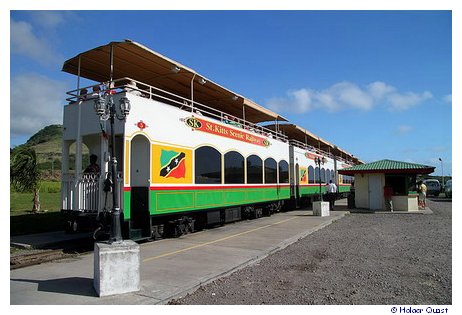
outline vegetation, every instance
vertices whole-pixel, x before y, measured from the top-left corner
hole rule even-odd
[[[42,211],[39,215],[31,213],[30,208],[31,201],[33,198],[33,193],[20,193],[12,191],[10,193],[10,235],[17,235],[55,231],[63,230],[63,225],[60,212],[61,198],[59,183],[55,182],[42,182],[40,197]]]
[[[19,192],[33,192],[33,200],[32,212],[40,212],[40,201],[39,192],[41,180],[41,173],[38,167],[35,150],[26,146],[14,151],[11,155],[10,166],[10,179],[12,187]]]
[[[17,235],[62,230],[63,228],[60,212],[61,204],[60,181],[62,134],[64,128],[60,125],[51,125],[44,128],[35,134],[25,143],[10,150],[10,235]],[[37,212],[38,208],[43,211]]]

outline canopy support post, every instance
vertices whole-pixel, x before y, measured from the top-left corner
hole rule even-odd
[[[81,106],[82,100],[79,99],[77,104],[78,108],[77,123],[76,146],[75,168],[75,172],[74,195],[77,198],[73,198],[73,209],[80,209],[80,204],[79,185],[77,184],[80,180],[81,175],[82,171],[82,148],[81,125]],[[78,72],[77,89],[77,93],[80,94],[80,82],[81,60],[81,55],[79,55],[78,60]]]
[[[196,75],[194,72],[192,79],[191,80],[191,112],[193,112],[194,104],[194,93],[193,91],[194,79]]]
[[[113,57],[114,59],[113,52],[113,46],[111,43],[110,50],[110,82],[112,82],[113,76]]]

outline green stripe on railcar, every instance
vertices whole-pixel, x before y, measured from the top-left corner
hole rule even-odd
[[[346,186],[339,186],[338,188],[338,192],[349,192],[351,187],[350,185]]]
[[[290,199],[290,187],[285,187],[279,188],[279,195],[277,188],[273,187],[269,188],[263,187],[261,188],[249,188],[205,189],[183,190],[150,190],[149,197],[150,204],[149,205],[151,215],[181,212],[186,211],[198,210],[256,203],[266,202],[276,200]],[[130,191],[124,192],[124,215],[125,219],[130,219]]]

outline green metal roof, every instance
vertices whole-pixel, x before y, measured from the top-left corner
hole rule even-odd
[[[349,174],[360,173],[400,173],[423,174],[428,174],[434,171],[435,167],[426,165],[425,165],[385,159],[374,162],[364,164],[356,165],[352,167],[341,169],[339,171],[340,174],[351,175]]]

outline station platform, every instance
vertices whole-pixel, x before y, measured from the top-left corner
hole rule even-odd
[[[311,210],[299,210],[279,213],[269,217],[264,217],[256,220],[242,221],[220,227],[186,235],[176,239],[167,239],[140,244],[141,260],[141,290],[134,293],[103,297],[98,297],[93,287],[93,254],[86,254],[76,257],[13,270],[10,271],[10,305],[92,305],[103,304],[108,305],[165,304],[172,299],[180,297],[196,290],[200,285],[205,284],[252,264],[345,216],[347,211],[331,211],[328,217],[314,216]]]

